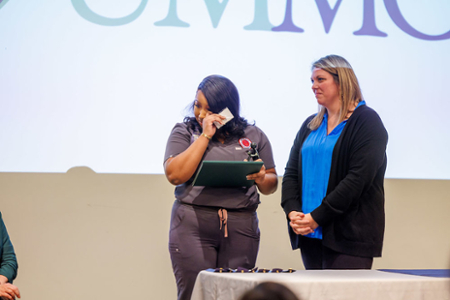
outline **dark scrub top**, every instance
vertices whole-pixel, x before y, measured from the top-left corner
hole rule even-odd
[[[196,172],[191,179],[175,188],[175,195],[178,200],[184,203],[195,205],[213,207],[218,207],[227,209],[250,210],[255,210],[260,201],[256,185],[249,187],[214,187],[192,186],[192,182],[195,177]],[[275,167],[270,143],[267,137],[262,130],[255,126],[250,125],[245,130],[244,137],[233,139],[224,143],[214,140],[210,141],[204,155],[203,160],[242,161],[248,157],[247,152],[250,148],[250,143],[253,142],[257,143],[257,150],[267,170]],[[168,141],[165,154],[164,161],[183,152],[200,136],[200,132],[194,132],[184,123],[178,123],[174,127]]]

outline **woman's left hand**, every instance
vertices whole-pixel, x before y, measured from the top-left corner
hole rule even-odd
[[[266,169],[264,165],[263,164],[259,172],[247,175],[247,180],[254,180],[256,184],[260,184],[264,182],[266,173]],[[263,160],[259,159],[255,161],[261,161]]]
[[[266,169],[264,165],[263,165],[258,173],[256,173],[250,174],[246,176],[247,180],[254,180],[255,183],[262,194],[267,195],[274,193],[276,191],[278,183],[278,178],[275,169],[276,168]],[[255,161],[261,161],[263,160],[259,159]],[[243,161],[247,161],[246,159]]]

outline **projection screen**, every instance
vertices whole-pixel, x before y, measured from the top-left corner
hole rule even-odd
[[[129,0],[125,1],[113,0],[2,0],[0,6],[0,172],[65,172],[74,166],[86,166],[100,173],[163,173],[163,156],[167,139],[174,124],[182,121],[202,79],[211,74],[219,74],[231,78],[240,92],[243,116],[261,128],[268,136],[272,144],[278,174],[282,176],[293,140],[304,119],[319,109],[311,89],[311,63],[321,57],[330,54],[338,54],[349,60],[357,75],[367,104],[378,112],[389,133],[387,178],[450,179],[450,133],[448,80],[450,67],[450,0],[370,0],[347,1],[337,0]]]

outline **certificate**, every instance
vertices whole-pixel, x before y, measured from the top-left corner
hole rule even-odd
[[[255,181],[246,179],[247,175],[259,172],[263,164],[263,161],[203,161],[196,175],[192,185],[195,186],[224,187],[249,187],[253,185]]]

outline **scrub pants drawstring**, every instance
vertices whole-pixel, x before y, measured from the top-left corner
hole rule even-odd
[[[220,230],[222,230],[222,225],[224,228],[224,237],[226,238],[228,237],[227,222],[228,215],[227,214],[227,210],[222,208],[218,210],[218,214],[220,219]]]

